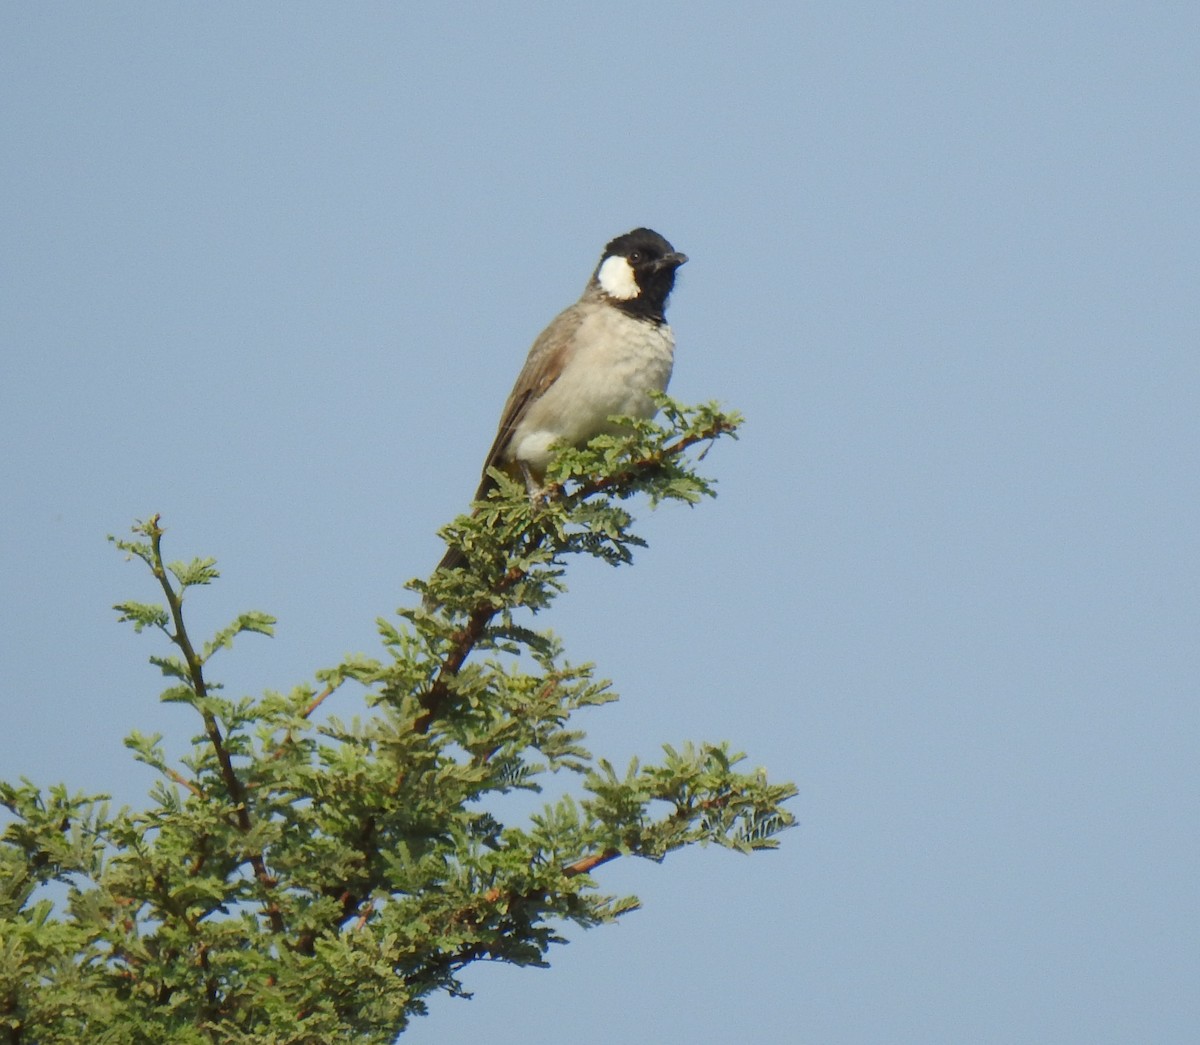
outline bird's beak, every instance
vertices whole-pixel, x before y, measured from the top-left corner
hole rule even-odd
[[[661,269],[668,268],[677,268],[688,261],[687,255],[679,252],[672,251],[665,254],[658,260],[657,267]]]

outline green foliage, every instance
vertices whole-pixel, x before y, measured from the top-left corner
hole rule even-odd
[[[571,714],[617,699],[589,666],[568,663],[553,635],[517,621],[518,610],[542,610],[561,589],[565,556],[582,553],[619,565],[641,544],[621,503],[635,493],[693,504],[712,491],[684,452],[733,432],[738,420],[711,407],[684,409],[663,397],[663,424],[639,422],[582,450],[562,451],[537,500],[501,474],[497,493],[443,531],[471,564],[410,584],[426,601],[378,624],[385,657],[355,656],[317,674],[318,684],[252,699],[226,699],[207,673],[211,659],[244,632],[271,634],[273,618],[246,612],[197,648],[182,616],[187,590],[218,579],[213,559],[165,564],[158,517],[134,527],[135,539],[113,542],[149,567],[164,598],[161,604],[127,601],[116,606],[121,620],[164,635],[174,651],[150,657],[169,682],[160,699],[191,704],[204,726],[189,755],[173,766],[157,737],[131,733],[127,746],[158,774],[149,809],[109,811],[102,797],[0,782],[0,800],[10,817],[0,842],[0,1042],[201,1043],[391,1042],[435,990],[462,994],[459,971],[476,960],[539,967],[565,925],[598,926],[638,907],[637,898],[602,895],[592,872],[621,855],[661,860],[682,846],[711,843],[743,852],[771,848],[792,819],[783,806],[795,789],[771,782],[723,744],[667,746],[661,763],[617,769],[589,752]],[[501,820],[497,796],[539,789],[549,773],[569,773],[579,787],[518,824]],[[350,719],[315,714],[350,681],[364,687],[366,713]]]

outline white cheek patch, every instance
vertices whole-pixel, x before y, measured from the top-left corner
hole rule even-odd
[[[598,273],[598,280],[601,287],[607,295],[618,300],[630,300],[639,296],[640,292],[633,270],[626,258],[619,256],[613,256],[603,260]]]

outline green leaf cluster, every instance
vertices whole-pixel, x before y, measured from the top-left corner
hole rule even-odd
[[[619,566],[642,544],[622,503],[634,494],[694,504],[713,490],[695,470],[695,451],[736,430],[737,419],[711,406],[684,408],[663,398],[661,423],[631,422],[623,432],[560,454],[537,498],[499,473],[497,492],[444,530],[468,564],[411,584],[425,602],[380,622],[381,657],[351,656],[289,692],[231,700],[208,674],[213,658],[244,633],[272,634],[272,617],[245,612],[198,646],[189,636],[182,609],[190,589],[218,579],[213,559],[165,563],[157,516],[115,545],[149,567],[163,601],[119,603],[119,619],[162,636],[170,650],[150,657],[169,682],[160,699],[192,705],[201,725],[189,755],[173,764],[158,737],[132,732],[127,746],[157,774],[148,809],[111,811],[102,795],[70,795],[60,787],[0,783],[8,821],[0,841],[0,1042],[331,1042],[391,1042],[437,990],[462,995],[461,970],[477,960],[540,967],[567,925],[598,926],[638,907],[637,897],[604,895],[596,878],[601,865],[623,856],[660,860],[683,846],[714,844],[742,852],[773,848],[793,819],[783,806],[795,789],[771,780],[723,743],[667,745],[661,762],[618,769],[590,752],[573,715],[617,700],[590,665],[570,663],[553,633],[532,628],[521,611],[544,609],[561,589],[566,556],[583,553]],[[504,794],[540,791],[551,773],[576,785],[523,819],[505,815]]]

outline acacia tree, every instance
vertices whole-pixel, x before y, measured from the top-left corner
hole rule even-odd
[[[172,765],[156,736],[130,734],[127,746],[159,774],[148,809],[110,811],[103,795],[68,794],[64,788],[0,782],[0,801],[11,814],[0,844],[0,1042],[205,1043],[391,1042],[435,990],[461,994],[459,971],[479,959],[537,967],[567,922],[590,928],[637,908],[637,898],[602,895],[596,869],[617,857],[662,858],[683,846],[712,843],[746,852],[770,848],[793,819],[783,806],[795,789],[739,767],[744,759],[724,744],[665,746],[661,762],[618,769],[587,751],[571,714],[617,699],[589,666],[567,663],[554,636],[521,623],[520,611],[544,609],[563,588],[563,566],[570,555],[587,554],[619,566],[641,544],[621,503],[633,495],[695,503],[713,491],[688,452],[734,432],[739,420],[712,407],[683,408],[663,396],[663,423],[641,422],[558,457],[537,500],[499,472],[497,492],[442,532],[469,555],[470,566],[409,584],[425,603],[379,623],[385,657],[350,657],[288,693],[229,700],[209,673],[213,657],[244,632],[272,633],[272,617],[246,612],[202,644],[191,638],[183,612],[188,591],[218,578],[213,559],[167,563],[157,516],[115,545],[150,568],[162,601],[122,603],[115,608],[136,630],[158,632],[170,646],[150,659],[170,681],[160,699],[191,705],[203,725],[187,757]],[[551,773],[574,775],[578,789],[516,824],[501,821],[496,800],[509,791],[536,791]],[[349,683],[360,683],[366,710],[349,721],[330,713]]]

